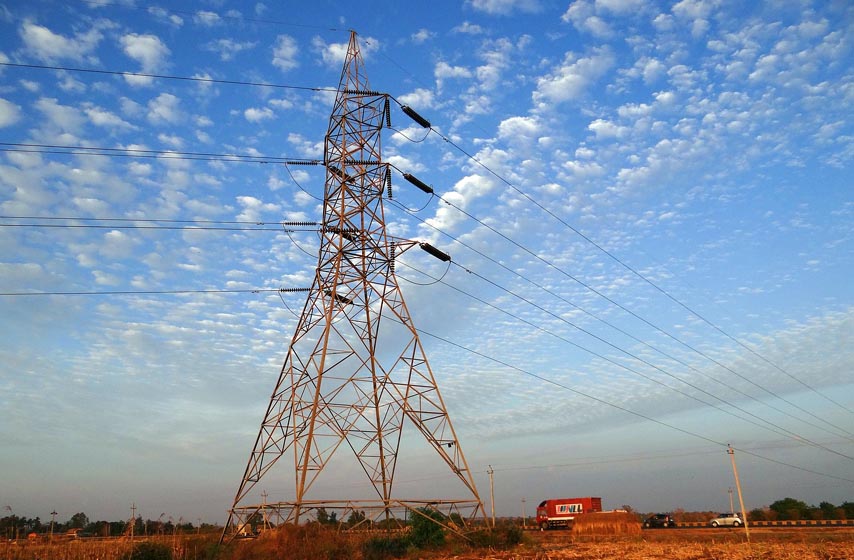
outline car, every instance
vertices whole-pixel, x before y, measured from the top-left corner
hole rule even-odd
[[[676,523],[671,514],[665,513],[660,513],[649,516],[643,523],[643,528],[671,528],[676,527]]]
[[[720,527],[724,526],[735,527],[739,527],[743,525],[743,522],[740,518],[738,513],[720,513],[717,517],[713,518],[709,523],[712,527]]]

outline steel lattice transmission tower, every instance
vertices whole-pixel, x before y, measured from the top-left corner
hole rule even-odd
[[[244,532],[249,524],[297,522],[322,508],[341,510],[342,521],[348,511],[368,512],[364,520],[392,522],[425,507],[471,519],[485,512],[394,272],[394,256],[418,244],[394,239],[386,233],[382,199],[391,170],[381,157],[381,129],[389,120],[389,96],[370,90],[355,33],[352,33],[325,141],[326,172],[321,237],[316,274],[229,515],[223,537]],[[463,498],[398,498],[393,483],[405,424],[415,429],[405,432],[425,439],[457,479]],[[320,484],[315,486],[336,451],[355,459],[372,486],[368,499],[313,499]],[[294,500],[252,504],[256,485],[281,459],[294,461]]]

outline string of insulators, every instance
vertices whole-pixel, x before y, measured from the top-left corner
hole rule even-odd
[[[393,275],[395,271],[396,248],[396,245],[392,243],[390,250],[389,270]]]
[[[277,222],[278,225],[296,227],[312,227],[322,225],[318,222]],[[254,224],[260,226],[268,224],[265,222],[257,222]]]
[[[342,162],[347,165],[355,165],[372,166],[376,166],[382,163],[380,160],[355,160],[347,159]]]
[[[391,120],[391,114],[389,97],[387,95],[385,98],[384,108],[385,118],[385,123],[387,128],[391,128],[392,125]]]
[[[408,173],[403,173],[403,177],[409,182],[424,192],[428,194],[433,194],[434,192],[433,188],[412,175]]]
[[[356,238],[350,230],[346,230],[335,226],[330,226],[324,229],[327,232],[337,234],[346,239],[352,242],[356,242]]]
[[[385,95],[384,93],[372,90],[357,90],[345,89],[342,93],[349,95],[357,95],[372,96],[376,96]]]
[[[333,294],[331,290],[327,289],[323,292],[330,297],[334,297],[338,301],[347,305],[352,304],[353,300],[342,295],[337,293]]]
[[[392,182],[391,169],[387,167],[386,172],[386,176],[387,196],[390,201],[393,197],[392,190]]]
[[[447,262],[451,260],[450,255],[425,242],[421,242],[419,245],[421,249],[440,260],[444,262]]]
[[[431,128],[431,123],[407,105],[402,105],[401,107],[402,111],[418,124],[424,128]]]
[[[327,167],[330,172],[342,179],[344,182],[349,182],[353,181],[353,178],[336,167],[331,165]]]

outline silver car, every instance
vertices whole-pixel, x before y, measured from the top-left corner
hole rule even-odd
[[[740,518],[738,513],[721,513],[709,522],[712,527],[726,526],[739,527],[743,525],[743,522]]]

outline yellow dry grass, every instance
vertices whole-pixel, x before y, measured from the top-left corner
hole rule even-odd
[[[640,535],[642,531],[641,526],[636,516],[627,512],[600,512],[598,513],[591,513],[579,516],[575,519],[571,531],[573,535]]]

